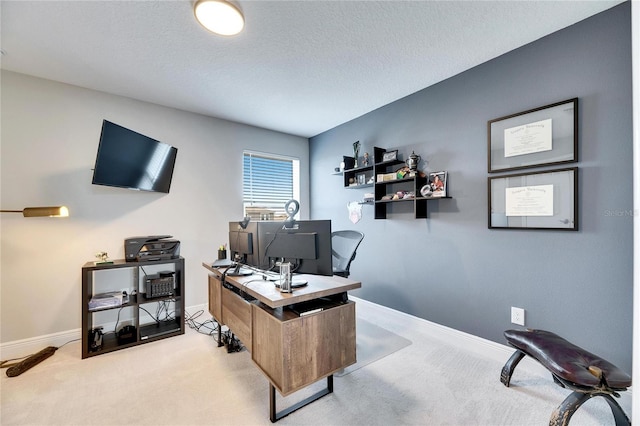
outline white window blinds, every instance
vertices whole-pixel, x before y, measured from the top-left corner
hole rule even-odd
[[[299,161],[293,158],[253,152],[243,152],[243,194],[244,216],[250,216],[252,220],[283,220],[287,218],[284,208],[286,202],[299,197]]]

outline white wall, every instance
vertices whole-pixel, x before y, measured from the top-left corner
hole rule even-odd
[[[5,209],[21,209],[27,206],[68,205],[71,216],[64,219],[42,218],[24,218],[19,214],[3,213],[0,217],[1,343],[79,329],[81,321],[81,268],[86,261],[93,261],[96,252],[107,251],[110,258],[124,258],[123,240],[131,235],[170,234],[181,241],[181,254],[186,260],[186,306],[207,304],[206,271],[200,264],[215,258],[217,246],[227,241],[227,222],[242,217],[241,186],[243,149],[294,156],[301,160],[301,216],[308,219],[308,179],[309,160],[307,139],[186,112],[112,95],[14,73],[1,71],[1,178],[0,208]],[[92,185],[91,179],[103,118],[177,147],[178,154],[170,194],[158,194]]]

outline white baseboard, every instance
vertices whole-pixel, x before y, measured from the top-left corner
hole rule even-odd
[[[412,323],[418,325],[433,337],[450,344],[463,347],[469,350],[500,362],[506,362],[514,351],[512,347],[494,342],[480,337],[434,323],[424,319],[352,296],[348,296],[358,304],[366,304],[371,311],[377,311],[382,315],[394,317],[402,320],[402,324],[411,327]],[[24,357],[41,350],[48,346],[59,347],[70,341],[81,339],[81,329],[68,331],[0,344],[0,358],[4,360]],[[526,357],[519,363],[518,368],[523,368],[532,374],[551,377],[547,369],[530,357]],[[208,310],[208,304],[202,304],[184,308],[189,316],[195,316],[202,311],[202,321],[206,321],[211,316]],[[621,397],[630,407],[632,396],[631,387],[627,392],[621,393]],[[395,331],[401,333],[400,329]]]
[[[81,339],[81,329],[77,329],[46,335],[38,336],[34,338],[24,339],[0,344],[0,359],[6,360],[26,357],[43,349],[49,346],[60,347],[66,343]]]
[[[0,344],[0,359],[5,360],[25,357],[37,352],[49,346],[59,347],[71,341],[80,340],[82,336],[80,327],[77,329],[29,338]],[[207,304],[190,306],[185,309],[190,316],[196,315],[199,311],[204,311],[203,318],[208,319],[210,316]]]

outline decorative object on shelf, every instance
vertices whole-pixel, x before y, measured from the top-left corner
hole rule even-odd
[[[421,188],[420,193],[422,197],[431,197],[432,193],[431,185],[432,184],[428,183]]]
[[[375,198],[375,197],[374,193],[365,193],[363,197],[363,202],[366,203],[370,203],[374,202]]]
[[[416,154],[413,150],[412,153],[409,157],[405,162],[409,169],[410,175],[410,176],[414,176],[416,174],[418,165],[420,160],[421,160],[421,156]]]
[[[339,166],[339,169],[335,170],[338,171],[344,171],[345,167],[345,163],[346,162],[342,161]]]
[[[429,183],[431,187],[432,192],[431,197],[447,197],[447,171],[440,171],[438,172],[433,172],[429,174]]]
[[[362,206],[359,202],[355,201],[354,202],[350,202],[347,204],[347,208],[349,213],[349,218],[351,222],[355,224],[361,220],[362,216]]]
[[[369,160],[370,162],[369,153],[367,152],[364,153],[363,162],[363,166],[369,166]]]
[[[357,141],[353,143],[354,159],[354,168],[357,167],[358,167],[358,158],[361,145],[359,141]]]
[[[344,168],[344,170],[348,170],[352,169],[356,167],[354,158],[349,156],[343,156]]]
[[[578,203],[577,199],[578,187],[578,167],[495,177],[488,177],[489,203],[488,217],[490,229],[536,229],[578,231]]]
[[[106,252],[99,252],[95,254],[95,257],[100,260],[94,262],[95,265],[108,264],[113,264],[113,261],[110,261],[108,257],[108,253]]]
[[[404,179],[409,173],[409,168],[407,167],[402,167],[396,171],[396,178],[399,179]]]
[[[357,184],[360,185],[365,185],[366,181],[366,178],[365,173],[361,173],[357,175]]]
[[[411,191],[398,191],[392,196],[392,200],[402,200],[411,199],[415,198],[415,193]]]
[[[385,162],[397,160],[397,156],[398,150],[393,150],[395,151],[387,151],[383,153],[382,157],[382,161]]]
[[[377,177],[377,182],[386,182],[390,181],[395,180],[397,179],[397,175],[396,172],[392,172],[390,173],[378,174]]]
[[[488,121],[488,172],[490,173],[565,163],[577,162],[578,138],[578,97],[552,104]]]

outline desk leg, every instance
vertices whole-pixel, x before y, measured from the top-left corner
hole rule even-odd
[[[222,326],[219,322],[218,324],[217,337],[217,347],[220,347],[224,345],[224,344],[222,341],[222,333],[221,328],[222,330]]]
[[[270,420],[273,423],[277,421],[297,410],[333,392],[333,375],[327,376],[327,387],[305,399],[279,412],[276,409],[276,389],[270,382],[269,386]]]

